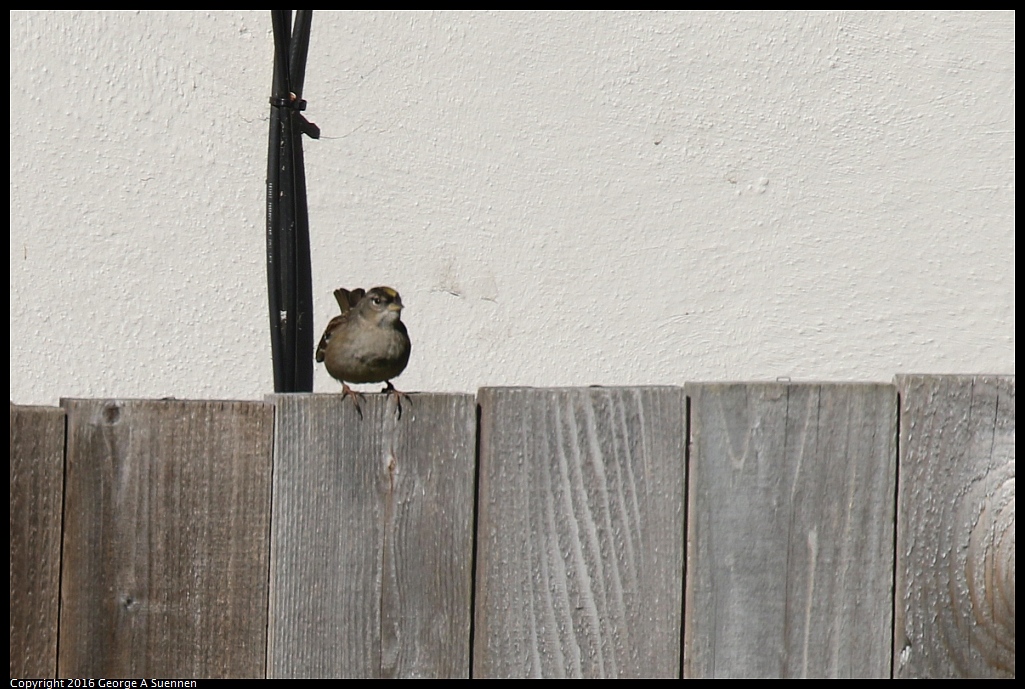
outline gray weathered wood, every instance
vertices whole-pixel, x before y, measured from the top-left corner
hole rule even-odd
[[[896,446],[896,395],[894,386],[867,384],[766,384],[690,384],[692,445],[688,491],[688,553],[684,673],[686,677],[889,677],[890,665]]]
[[[481,390],[479,515],[474,677],[679,677],[683,550],[683,497],[685,470],[685,403],[681,387],[552,389],[486,388]]]
[[[268,677],[468,677],[469,665],[476,407],[472,395],[415,395],[403,404],[401,417],[396,416],[395,401],[373,393],[363,402],[361,419],[351,400],[338,395],[278,395],[271,397],[277,408],[271,571],[271,602]]]
[[[273,406],[256,402],[64,400],[68,421],[67,466],[59,676],[69,677],[263,677],[265,665],[269,519]]]
[[[1015,376],[901,376],[897,378],[901,396],[900,489],[898,506],[897,593],[894,656],[894,677],[1015,677]]]
[[[11,404],[10,412],[10,677],[43,678],[56,676],[57,634],[64,457],[65,415],[60,408],[18,406]]]

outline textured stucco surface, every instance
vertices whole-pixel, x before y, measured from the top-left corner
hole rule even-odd
[[[889,380],[897,372],[1015,372],[1015,18],[1013,13],[421,13],[355,13],[315,12],[305,95],[324,139],[306,142],[318,333],[335,309],[332,288],[389,284],[402,292],[414,348],[409,370],[396,382],[404,390],[471,391],[482,385],[680,384],[688,380],[776,379]],[[14,402],[54,404],[60,396],[259,398],[272,389],[264,259],[264,180],[272,45],[269,12],[16,12],[10,14],[10,395]],[[320,369],[316,390],[338,389]]]

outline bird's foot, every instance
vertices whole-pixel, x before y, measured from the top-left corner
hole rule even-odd
[[[352,390],[347,384],[343,383],[342,388],[342,397],[349,397],[352,401],[361,420],[363,417],[360,402],[365,400],[365,396],[360,392]]]
[[[387,381],[386,388],[382,389],[382,393],[395,396],[397,412],[397,417],[401,419],[402,411],[402,400],[405,399],[412,406],[412,399],[408,394],[396,389],[390,381]]]

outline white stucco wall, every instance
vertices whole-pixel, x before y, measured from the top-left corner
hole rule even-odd
[[[305,97],[324,138],[306,143],[318,332],[335,310],[332,288],[391,284],[402,293],[414,347],[410,367],[396,383],[403,390],[472,391],[483,385],[679,384],[689,380],[775,379],[888,380],[897,372],[1015,372],[1015,17],[1013,13],[377,13],[315,12]],[[10,396],[14,402],[53,404],[62,396],[260,398],[272,389],[264,255],[264,187],[272,47],[269,12],[16,12],[10,14]],[[315,389],[334,392],[338,386],[319,369]]]

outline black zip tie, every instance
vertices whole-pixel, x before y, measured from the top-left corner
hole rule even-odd
[[[294,94],[290,94],[290,98],[286,99],[278,97],[273,97],[269,98],[269,102],[273,107],[282,108],[289,108],[296,111],[301,111],[306,109],[307,101],[294,97]],[[320,139],[320,130],[318,126],[313,123],[308,121],[304,116],[299,115],[299,123],[300,131],[312,139]]]

